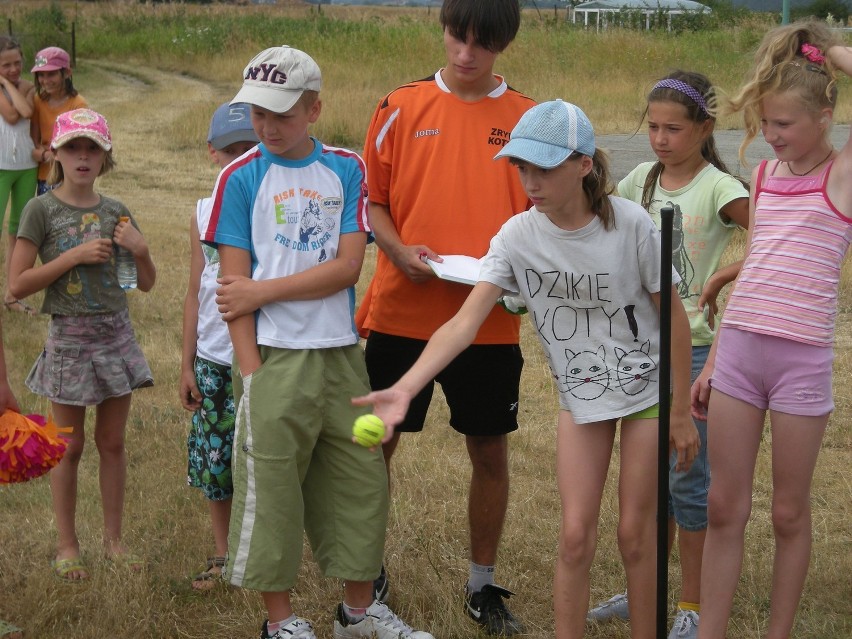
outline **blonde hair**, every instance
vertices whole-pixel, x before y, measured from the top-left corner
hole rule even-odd
[[[60,162],[54,158],[51,163],[51,167],[46,182],[50,185],[59,185],[64,179],[64,172]],[[100,171],[98,175],[100,177],[115,168],[116,164],[113,153],[113,148],[105,152],[105,157]]]
[[[744,162],[745,150],[755,138],[760,130],[762,101],[768,94],[794,92],[806,108],[815,114],[824,108],[834,108],[837,99],[836,70],[826,54],[829,48],[842,43],[824,22],[809,19],[771,29],[764,37],[754,56],[754,64],[739,92],[729,100],[727,110],[732,113],[743,111],[745,136],[739,150],[740,160]],[[803,55],[802,48],[805,43],[817,48],[825,59],[821,61],[814,61]]]

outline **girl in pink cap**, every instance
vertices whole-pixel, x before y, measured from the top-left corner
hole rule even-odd
[[[36,94],[33,101],[34,113],[32,120],[31,133],[35,148],[32,153],[33,159],[39,163],[37,181],[37,194],[41,195],[48,190],[47,179],[55,155],[50,146],[54,123],[61,113],[88,106],[86,101],[73,86],[69,53],[59,47],[47,47],[36,54],[34,67],[30,70],[34,74]]]
[[[98,450],[101,493],[104,514],[103,551],[106,558],[138,571],[143,567],[140,559],[126,550],[121,537],[127,460],[124,445],[124,434],[133,390],[153,384],[151,371],[137,342],[130,321],[125,290],[119,285],[115,257],[118,246],[132,253],[136,267],[138,290],[150,291],[157,275],[147,244],[126,206],[93,190],[96,179],[114,166],[110,131],[103,116],[89,109],[78,109],[58,116],[50,148],[55,157],[48,180],[56,187],[25,205],[10,269],[10,290],[20,298],[45,290],[42,312],[51,316],[46,344],[27,378],[27,388],[51,401],[51,412],[56,422],[72,429],[63,461],[51,471],[51,488],[58,534],[57,550],[52,566],[57,577],[66,581],[81,581],[90,575],[81,557],[75,519],[78,467],[85,441],[84,426],[87,406],[95,406],[94,439]]]

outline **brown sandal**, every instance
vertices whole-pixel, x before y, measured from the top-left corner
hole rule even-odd
[[[207,558],[206,569],[192,578],[192,589],[200,591],[212,590],[219,582],[224,582],[223,575],[223,571],[226,562],[226,558],[222,556],[213,556]]]

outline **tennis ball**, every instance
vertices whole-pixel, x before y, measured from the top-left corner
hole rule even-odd
[[[382,420],[374,414],[366,414],[357,418],[353,427],[353,435],[358,444],[365,447],[370,448],[380,444],[385,434],[385,426]]]

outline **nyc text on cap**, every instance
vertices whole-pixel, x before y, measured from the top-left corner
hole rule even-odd
[[[294,106],[305,90],[321,91],[321,73],[319,67],[311,57],[302,51],[285,45],[267,49],[255,56],[244,70],[244,79],[242,87],[230,104],[244,102],[264,108],[277,113],[284,113]]]

